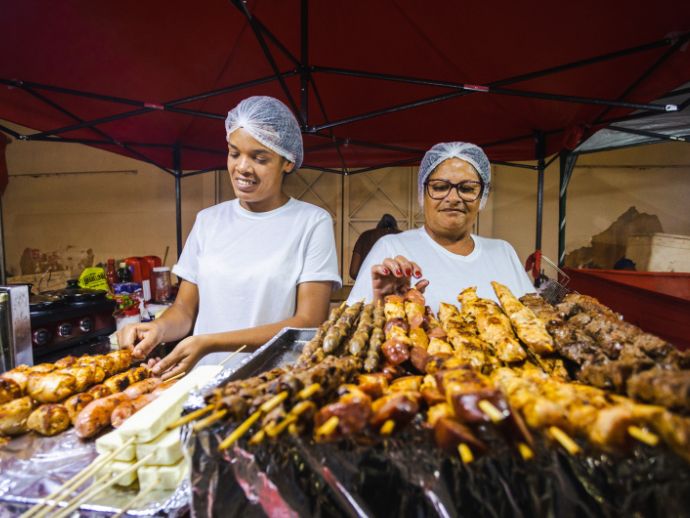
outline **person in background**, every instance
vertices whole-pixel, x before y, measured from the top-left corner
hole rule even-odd
[[[349,304],[361,299],[378,301],[387,295],[404,292],[410,285],[412,279],[426,278],[416,284],[424,290],[427,304],[436,312],[441,302],[454,303],[460,291],[471,286],[476,286],[479,297],[497,299],[489,282],[497,281],[507,286],[516,296],[535,291],[513,247],[505,241],[477,236],[471,233],[479,212],[485,206],[490,190],[491,178],[490,163],[483,150],[474,144],[459,142],[437,143],[423,156],[418,175],[418,197],[424,212],[425,222],[422,227],[381,238],[374,246],[362,265],[362,270],[370,273],[358,277],[348,299]]]
[[[621,257],[614,265],[613,270],[623,270],[636,271],[636,263],[630,259],[626,257]]]
[[[294,116],[283,103],[274,98],[261,96],[245,99],[229,112],[225,124],[225,134],[228,145],[227,168],[236,198],[200,211],[180,257],[172,271],[182,280],[174,304],[158,319],[152,322],[129,325],[118,332],[119,345],[133,348],[136,357],[145,358],[159,343],[181,340],[168,356],[152,362],[154,374],[167,378],[190,370],[196,363],[218,363],[230,352],[245,344],[251,349],[263,344],[284,327],[315,327],[326,319],[332,289],[340,286],[332,221],[327,211],[313,205],[290,198],[282,190],[283,178],[300,167],[304,155],[300,128]]]
[[[365,258],[378,239],[389,234],[396,234],[401,232],[398,227],[396,219],[391,215],[386,212],[381,218],[375,228],[367,230],[361,233],[355,244],[350,264],[349,272],[352,279],[356,279],[362,263]]]

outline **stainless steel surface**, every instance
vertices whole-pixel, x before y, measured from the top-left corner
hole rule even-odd
[[[27,285],[18,285],[16,286],[0,286],[0,294],[4,296],[0,297],[0,324],[1,330],[0,335],[3,360],[2,371],[8,370],[20,364],[33,365],[33,355],[31,341],[31,329],[29,303],[29,290]]]

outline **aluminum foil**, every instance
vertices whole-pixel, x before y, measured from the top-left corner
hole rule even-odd
[[[17,516],[58,489],[67,481],[86,467],[97,455],[93,441],[83,441],[78,438],[75,430],[71,429],[54,437],[42,437],[31,433],[19,436],[0,448],[0,517]],[[125,515],[134,516],[179,516],[187,511],[189,503],[189,483],[186,479],[175,491],[153,491],[136,504],[135,508],[127,510]],[[80,516],[115,514],[126,508],[138,493],[136,486],[125,488],[114,486],[80,506]],[[90,479],[85,482],[84,487],[90,486],[94,479]]]

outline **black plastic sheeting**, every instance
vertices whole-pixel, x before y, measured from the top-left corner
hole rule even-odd
[[[430,433],[418,423],[414,423],[388,440],[374,437],[318,444],[307,437],[281,436],[279,440],[248,447],[244,439],[222,455],[217,452],[217,445],[232,429],[225,424],[186,438],[192,457],[192,512],[194,516],[232,516],[253,517],[276,516],[334,516],[421,517],[433,516],[512,517],[552,517],[690,516],[690,466],[664,448],[638,447],[623,458],[586,450],[584,454],[572,457],[554,445],[537,442],[533,459],[524,461],[502,441],[492,439],[490,430],[483,430],[482,437],[490,443],[490,453],[465,466],[456,455],[450,455],[435,447]]]

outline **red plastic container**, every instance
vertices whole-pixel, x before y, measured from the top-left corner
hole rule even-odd
[[[131,281],[137,283],[142,284],[142,275],[141,258],[135,257],[130,257],[123,260],[125,261],[131,272]]]
[[[640,272],[617,270],[574,269],[565,268],[565,273],[571,278],[567,288],[583,294],[594,296],[603,303],[624,316],[625,320],[634,324],[642,329],[665,339],[682,349],[690,348],[690,273],[658,272]]]
[[[151,273],[153,270],[153,268],[162,266],[162,261],[160,257],[156,256],[144,256],[142,259],[148,266],[149,277],[146,278],[150,279],[151,277]]]

